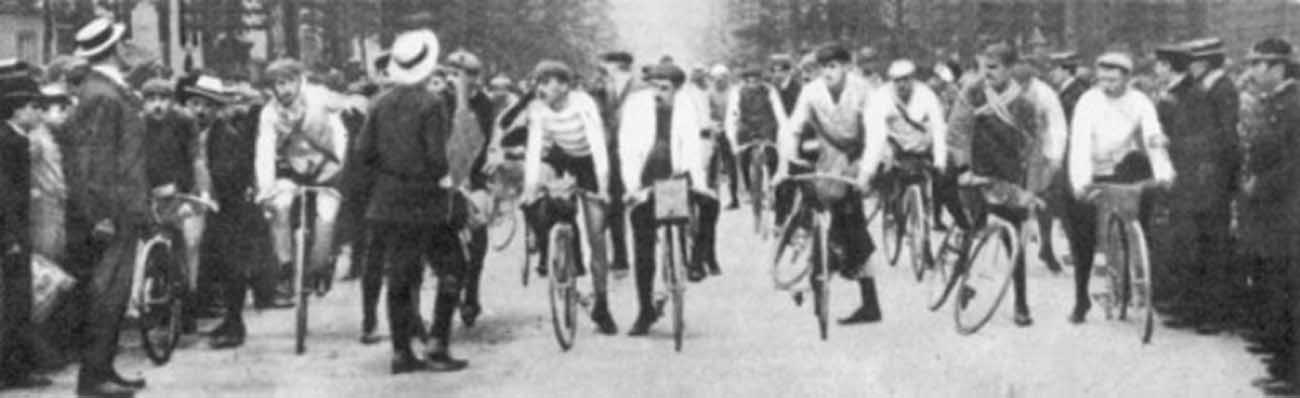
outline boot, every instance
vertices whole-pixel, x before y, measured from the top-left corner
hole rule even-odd
[[[653,324],[657,321],[658,315],[653,308],[642,308],[640,314],[632,327],[627,334],[630,336],[644,336],[649,334],[649,330]]]
[[[605,293],[598,293],[596,299],[591,316],[592,321],[596,324],[598,333],[605,335],[614,335],[618,333],[618,329],[616,324],[608,309],[607,296]]]
[[[839,320],[840,325],[851,325],[855,324],[879,322],[882,318],[881,310],[879,306],[875,283],[873,278],[866,278],[859,280],[859,284],[862,303],[860,307],[847,317]]]

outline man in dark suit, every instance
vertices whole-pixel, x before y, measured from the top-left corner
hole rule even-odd
[[[30,76],[25,63],[9,62],[0,66],[0,121],[0,390],[11,388],[28,388],[48,385],[51,381],[31,374],[37,366],[37,338],[30,318],[33,298],[31,266],[31,241],[29,231],[29,210],[31,195],[31,165],[29,132],[37,128],[42,120],[42,97],[38,85]]]
[[[620,110],[628,95],[641,87],[633,76],[632,68],[634,57],[626,52],[616,51],[603,54],[600,58],[601,67],[605,74],[601,86],[591,94],[601,108],[601,113],[605,123],[610,171],[610,200],[608,209],[610,217],[608,230],[613,244],[611,269],[616,277],[625,277],[629,270],[624,209],[622,198],[625,192],[625,186],[621,177],[622,163],[618,154],[619,140],[617,134],[620,122]]]
[[[144,380],[129,380],[118,374],[113,364],[118,347],[119,331],[130,293],[136,242],[147,222],[147,197],[149,190],[144,157],[145,122],[141,116],[142,102],[128,87],[124,78],[125,62],[119,51],[119,44],[126,30],[123,25],[102,18],[88,24],[76,34],[77,56],[87,59],[91,68],[78,90],[78,103],[67,123],[66,170],[69,188],[68,235],[70,261],[93,265],[90,285],[92,306],[87,313],[87,336],[89,340],[78,379],[78,395],[103,397],[125,397],[144,387]]]
[[[464,369],[468,363],[449,354],[451,319],[458,303],[466,261],[459,235],[464,222],[456,217],[464,215],[464,204],[450,187],[449,172],[453,169],[468,170],[470,165],[452,165],[446,152],[452,129],[452,118],[444,97],[429,90],[426,85],[437,65],[438,41],[428,29],[405,32],[394,41],[388,75],[395,86],[378,97],[368,113],[369,118],[358,139],[345,175],[345,197],[367,198],[365,218],[380,247],[384,250],[388,277],[388,313],[394,353],[391,370],[395,374],[422,370],[453,371]],[[415,296],[422,278],[422,260],[428,260],[438,275],[438,291],[435,301],[430,350],[425,360],[417,358],[410,348],[411,335],[419,328]]]

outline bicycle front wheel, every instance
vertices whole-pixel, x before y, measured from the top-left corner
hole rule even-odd
[[[575,290],[576,268],[574,262],[576,258],[573,248],[573,226],[562,224],[557,224],[551,228],[549,243],[549,259],[542,259],[548,262],[551,272],[548,293],[554,332],[557,342],[563,351],[567,351],[572,347],[576,339],[577,319],[577,294]]]
[[[181,296],[186,282],[179,271],[180,264],[174,259],[168,245],[158,242],[154,242],[145,246],[142,252],[145,270],[143,284],[143,307],[140,315],[139,324],[143,347],[149,359],[156,365],[164,365],[169,361],[180,339],[182,319],[182,307]]]
[[[881,219],[882,229],[881,240],[890,265],[895,267],[901,257],[903,249],[903,239],[907,229],[906,220],[906,215],[902,213],[898,197],[893,198],[882,198],[881,207]]]
[[[296,253],[294,265],[294,283],[296,296],[295,315],[295,352],[300,355],[306,351],[305,342],[308,331],[308,315],[310,292],[307,285],[305,264],[307,263],[306,250],[307,239],[304,227],[299,227],[295,234],[295,247]]]
[[[975,333],[991,319],[1007,292],[1015,266],[1015,260],[1018,254],[1018,239],[1014,228],[1004,223],[994,222],[980,231],[964,264],[954,307],[954,317],[957,330],[960,334],[967,335]]]
[[[913,184],[906,189],[902,204],[902,221],[906,227],[900,232],[906,239],[912,269],[917,281],[922,283],[924,274],[930,263],[928,250],[929,226],[921,186]]]
[[[682,272],[688,261],[693,261],[688,252],[690,247],[686,228],[682,226],[672,226],[669,238],[676,239],[676,251],[670,245],[670,251],[676,254],[676,258],[670,260],[669,266],[671,270],[670,299],[673,308],[672,321],[675,351],[682,352],[685,326],[684,321],[684,300],[685,286],[681,280]]]
[[[1155,316],[1152,304],[1152,290],[1146,239],[1140,224],[1136,221],[1125,221],[1115,216],[1108,224],[1109,234],[1112,243],[1111,250],[1115,251],[1112,255],[1117,265],[1113,268],[1115,277],[1111,284],[1113,297],[1118,307],[1118,320],[1134,327],[1138,332],[1140,340],[1143,344],[1149,344],[1154,330]]]
[[[814,305],[819,331],[820,338],[824,341],[828,339],[829,319],[829,283],[830,279],[829,263],[830,259],[829,242],[829,217],[819,217],[816,228],[817,232],[816,245],[818,254],[815,263],[816,270],[813,274]]]
[[[793,214],[788,219],[777,238],[771,272],[776,288],[782,290],[790,290],[805,279],[811,272],[817,248],[815,237],[815,232],[806,226],[800,214]]]
[[[966,249],[964,245],[966,241],[963,232],[954,227],[949,229],[942,240],[937,253],[934,256],[934,260],[924,274],[924,278],[928,293],[927,306],[930,311],[937,311],[945,303],[954,287],[960,279],[956,274],[959,262],[963,261],[963,255]]]

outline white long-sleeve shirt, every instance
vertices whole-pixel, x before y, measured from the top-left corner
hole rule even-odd
[[[1115,168],[1126,155],[1135,151],[1145,151],[1150,159],[1153,177],[1157,180],[1167,181],[1173,179],[1173,170],[1164,146],[1167,142],[1154,105],[1144,94],[1130,88],[1120,97],[1111,97],[1100,88],[1092,88],[1080,98],[1073,115],[1068,174],[1072,189],[1077,197],[1093,180],[1094,176],[1104,176],[1113,174]]]
[[[858,164],[860,177],[867,177],[873,174],[883,155],[883,150],[887,140],[887,131],[866,128],[866,111],[871,93],[875,89],[868,81],[855,74],[848,74],[838,101],[834,100],[826,83],[821,79],[815,79],[804,86],[788,120],[779,130],[777,138],[777,148],[783,159],[796,159],[798,150],[797,134],[814,118],[821,123],[822,128],[852,135],[852,129],[864,128],[864,152]],[[783,161],[781,167],[786,167]]]
[[[534,100],[527,110],[529,133],[525,151],[524,172],[524,187],[526,197],[531,196],[535,191],[540,181],[541,164],[544,150],[554,145],[569,155],[577,157],[591,155],[600,192],[607,192],[608,176],[608,155],[602,118],[595,100],[585,93],[578,91],[571,91],[564,109],[556,111],[540,99]]]
[[[877,89],[869,102],[865,118],[866,131],[883,131],[889,134],[899,134],[903,132],[893,131],[891,119],[901,118],[900,108],[907,113],[907,117],[924,127],[924,133],[930,135],[933,164],[940,169],[945,169],[947,158],[947,126],[943,107],[936,94],[927,86],[919,83],[913,84],[910,101],[903,105],[898,104],[903,100],[898,97],[895,84],[890,82]]]
[[[306,135],[316,137],[319,142],[327,146],[332,156],[343,162],[347,151],[348,133],[340,115],[342,111],[354,104],[340,95],[320,86],[303,83],[298,100],[293,106],[302,107],[301,114],[305,119],[302,125]],[[271,100],[262,108],[259,119],[254,162],[256,182],[260,195],[272,191],[276,180],[276,164],[280,139],[289,133],[286,127],[295,124],[291,121],[281,119],[293,113],[277,100]],[[336,166],[341,169],[341,164]]]

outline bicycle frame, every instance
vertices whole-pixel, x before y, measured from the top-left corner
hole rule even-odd
[[[679,353],[682,348],[684,332],[684,297],[687,285],[682,281],[686,265],[694,260],[691,256],[692,241],[694,226],[698,219],[694,206],[690,206],[690,217],[684,220],[656,220],[657,251],[660,264],[656,269],[657,277],[662,279],[662,291],[656,291],[654,302],[657,311],[662,311],[663,303],[667,298],[673,301],[673,321],[675,348]],[[629,200],[628,212],[631,213],[650,202]],[[628,198],[645,197],[652,194],[652,188],[644,188]],[[691,187],[687,194],[693,193],[704,194]]]
[[[134,268],[132,276],[132,288],[128,308],[128,317],[139,316],[149,304],[144,296],[149,287],[145,282],[147,253],[155,247],[161,245],[168,252],[172,251],[175,239],[166,227],[173,222],[201,216],[207,212],[218,213],[218,206],[208,199],[192,195],[176,193],[162,197],[150,199],[150,220],[155,227],[156,231],[143,237],[137,241],[135,251]],[[180,205],[190,204],[198,207],[198,210],[191,213],[182,213],[172,217],[162,214],[163,204],[168,201],[178,201]],[[183,274],[187,272],[181,264],[176,265]]]

